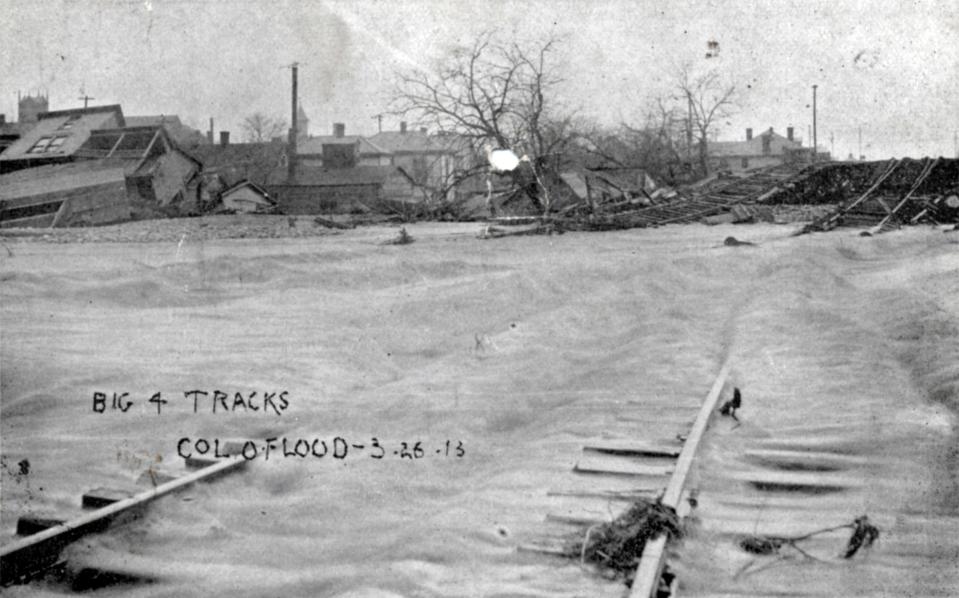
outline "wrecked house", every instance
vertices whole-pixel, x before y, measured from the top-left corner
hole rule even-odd
[[[78,151],[86,142],[94,130],[124,127],[126,123],[119,105],[103,106],[44,112],[38,114],[36,123],[8,146],[0,156],[0,175],[18,170],[52,164],[61,164],[81,159],[76,155]]]
[[[801,231],[829,230],[838,226],[869,227],[871,235],[908,224],[929,223],[959,223],[959,159],[927,158],[921,160],[906,159],[883,162],[835,162],[814,164],[800,170],[794,165],[786,164],[750,172],[742,177],[715,179],[706,184],[687,188],[671,200],[636,209],[617,212],[600,210],[590,213],[583,210],[572,210],[561,223],[568,229],[598,230],[658,226],[677,223],[704,222],[714,224],[726,222],[778,221],[777,212],[815,207],[813,222]]]
[[[28,227],[39,228],[100,225],[130,220],[132,212],[125,169],[118,165],[109,165],[95,161],[83,161],[72,163],[25,169],[0,176],[0,227]]]
[[[849,162],[818,165],[805,170],[799,178],[790,185],[782,187],[764,198],[764,203],[786,205],[833,204],[828,213],[810,223],[803,232],[830,230],[839,226],[868,227],[873,234],[897,228],[903,225],[922,223],[946,224],[959,222],[959,159],[927,158],[920,160],[906,158],[879,162]]]
[[[201,165],[176,146],[162,127],[148,127],[97,129],[85,132],[82,146],[69,149],[69,162],[22,169],[0,176],[0,185],[3,189],[3,226],[69,226],[102,224],[124,220],[177,214],[198,174]]]
[[[163,126],[151,126],[93,130],[86,142],[75,154],[76,159],[99,160],[106,164],[120,166],[124,169],[134,218],[148,218],[163,215],[178,215],[189,196],[189,188],[194,182],[200,170],[200,163],[177,146]]]

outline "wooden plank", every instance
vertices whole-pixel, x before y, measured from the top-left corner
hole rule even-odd
[[[99,509],[128,498],[132,497],[134,493],[126,490],[105,488],[97,488],[81,495],[81,507],[89,509]]]
[[[583,452],[592,452],[615,455],[626,456],[658,457],[665,458],[677,458],[682,450],[680,446],[659,445],[648,443],[625,441],[596,441],[583,447]]]
[[[597,512],[587,511],[579,511],[567,513],[548,513],[546,516],[546,521],[556,522],[575,525],[591,525],[610,522],[612,518],[606,514]]]
[[[615,491],[548,491],[546,496],[553,497],[595,498],[613,501],[633,502],[642,498],[647,499],[657,496],[662,490],[648,489],[639,489],[619,492]]]
[[[612,456],[602,456],[589,454],[583,456],[574,468],[574,472],[585,474],[619,475],[630,476],[669,476],[673,471],[673,467],[660,465],[650,465],[631,458],[627,458]]]
[[[0,547],[0,584],[7,585],[42,571],[56,563],[63,548],[83,536],[105,529],[116,516],[126,511],[142,506],[150,501],[202,480],[207,480],[216,476],[241,467],[247,462],[242,459],[231,459],[222,461],[212,466],[192,473],[91,512],[64,523]]]
[[[680,502],[684,495],[685,486],[701,441],[718,403],[720,395],[730,371],[730,365],[727,361],[723,366],[705,400],[680,454],[675,470],[666,489],[662,502],[678,511],[681,506]],[[629,596],[633,598],[652,598],[656,596],[665,561],[665,552],[667,537],[664,533],[651,541],[647,541],[637,569]]]

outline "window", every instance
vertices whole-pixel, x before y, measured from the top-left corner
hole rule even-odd
[[[31,148],[27,153],[35,154],[44,153],[49,145],[53,138],[51,137],[41,137]]]
[[[60,149],[66,139],[66,136],[59,136],[52,139],[46,148],[46,152],[53,152],[60,151]]]
[[[68,136],[64,136],[48,137],[41,137],[27,153],[32,154],[37,154],[58,152]]]

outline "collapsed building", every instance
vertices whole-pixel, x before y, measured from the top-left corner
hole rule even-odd
[[[704,222],[710,223],[773,220],[776,211],[815,206],[823,213],[806,227],[804,231],[829,230],[838,226],[871,227],[875,233],[908,224],[959,222],[959,160],[943,158],[906,159],[879,162],[836,162],[818,163],[802,168],[794,164],[784,164],[750,172],[740,177],[713,179],[700,184],[686,187],[672,197],[643,206],[622,209],[622,204],[590,204],[584,201],[564,214],[561,223],[567,229],[595,230],[646,227],[677,223]]]
[[[2,154],[13,171],[0,176],[0,227],[61,227],[98,225],[175,214],[188,196],[200,169],[200,163],[179,149],[163,126],[126,127],[118,106],[107,111],[97,110],[92,114],[110,114],[105,121],[97,120],[97,124],[121,125],[117,127],[91,129],[78,116],[94,109],[46,113],[17,150]],[[32,151],[41,144],[46,148],[43,152]],[[54,152],[48,150],[59,139]]]

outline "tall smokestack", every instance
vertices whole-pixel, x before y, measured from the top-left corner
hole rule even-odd
[[[209,123],[209,129],[207,133],[207,138],[209,143],[212,144],[214,143],[214,120],[211,116]]]
[[[296,177],[297,136],[297,117],[298,71],[298,63],[294,62],[291,66],[292,72],[292,95],[291,106],[292,104],[291,128],[289,134],[289,148],[288,169],[288,178],[289,182],[294,182]]]

